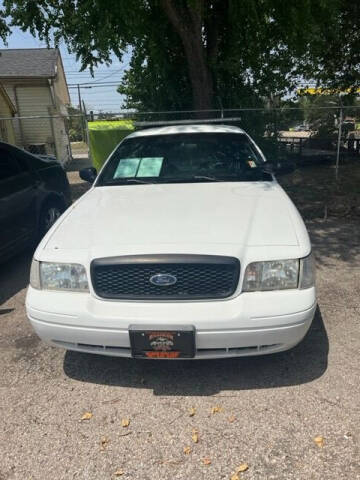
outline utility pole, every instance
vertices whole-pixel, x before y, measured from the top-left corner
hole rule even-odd
[[[83,114],[83,118],[84,136],[85,141],[89,146],[89,138],[88,123],[87,112],[84,100],[82,100]]]
[[[343,116],[343,104],[341,96],[341,94],[339,94],[340,107],[340,111],[338,129],[338,137],[337,146],[336,159],[335,176],[337,182],[338,180],[339,168],[340,154],[340,150],[342,134]]]
[[[81,115],[80,120],[81,124],[82,136],[82,141],[86,143],[87,143],[86,138],[85,124],[86,120],[84,117],[83,110],[83,103],[81,97],[81,93],[80,84],[77,84],[78,96],[79,106],[79,110]]]
[[[77,84],[78,96],[79,109],[81,113],[83,113],[82,108],[82,104],[81,95],[80,86],[81,85]]]
[[[87,113],[86,106],[84,100],[82,100],[82,110],[85,116],[86,117],[87,117]]]

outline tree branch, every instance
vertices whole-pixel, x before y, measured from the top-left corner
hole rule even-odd
[[[186,35],[188,31],[186,24],[182,19],[185,15],[180,14],[186,12],[180,12],[181,6],[180,8],[179,3],[176,8],[172,0],[161,0],[161,3],[166,14],[176,30],[182,39],[184,35]]]

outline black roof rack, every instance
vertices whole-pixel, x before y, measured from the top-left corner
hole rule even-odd
[[[158,127],[165,126],[189,125],[198,124],[212,124],[216,123],[220,124],[229,123],[237,123],[241,121],[241,117],[234,117],[234,118],[198,119],[179,120],[167,121],[138,121],[134,122],[134,126],[139,129],[144,128]]]

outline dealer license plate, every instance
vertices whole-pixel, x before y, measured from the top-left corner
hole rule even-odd
[[[146,326],[135,326],[130,326],[129,331],[132,353],[132,357],[139,358],[166,359],[185,358],[193,358],[195,354],[195,330],[193,326],[172,326],[170,329],[163,326],[150,329]]]

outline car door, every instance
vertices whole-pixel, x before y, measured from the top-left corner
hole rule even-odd
[[[26,245],[33,237],[36,225],[36,197],[37,183],[28,163],[20,157],[16,158],[17,155],[5,144],[0,144],[0,257],[6,257],[10,255]]]

